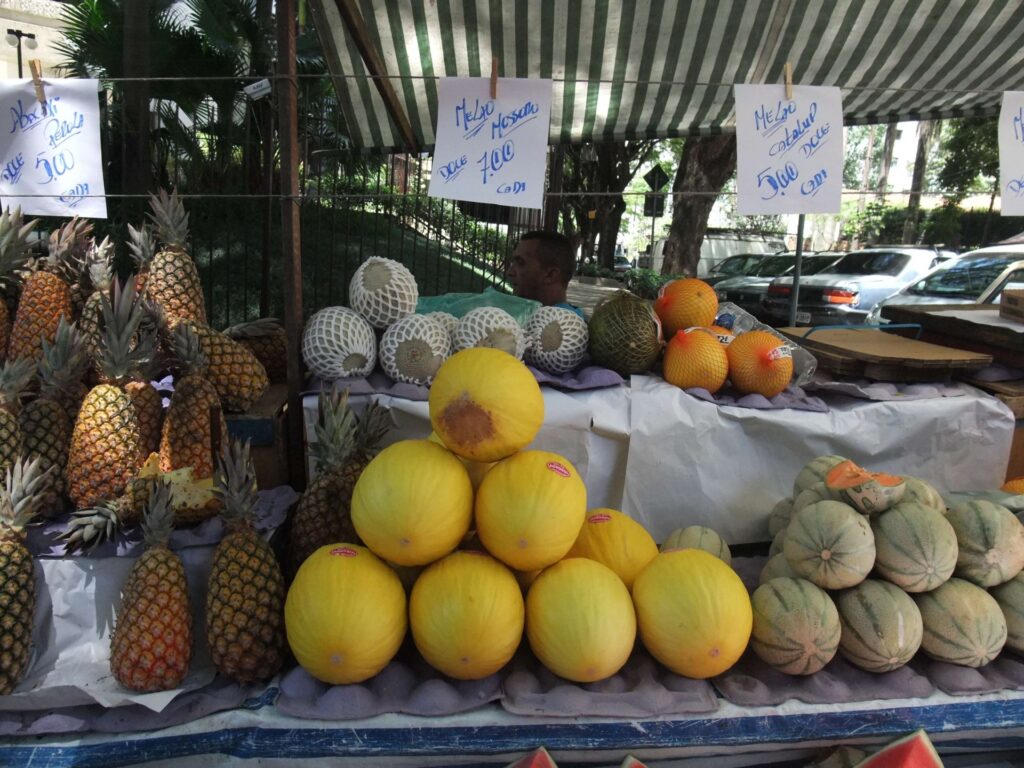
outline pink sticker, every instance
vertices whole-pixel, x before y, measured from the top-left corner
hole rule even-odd
[[[786,346],[781,346],[769,351],[768,355],[768,359],[773,361],[778,359],[792,357],[792,352],[790,348]]]
[[[610,515],[602,513],[598,513],[593,515],[588,518],[588,522],[593,523],[601,523],[611,521],[612,517]]]
[[[570,471],[563,465],[561,463],[552,461],[547,463],[546,466],[549,470],[563,477],[567,478],[571,476]]]
[[[350,557],[354,557],[358,555],[357,551],[349,547],[342,546],[334,548],[330,551],[330,554],[335,556]]]

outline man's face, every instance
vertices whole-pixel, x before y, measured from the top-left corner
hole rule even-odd
[[[551,278],[551,269],[543,266],[537,250],[541,244],[536,241],[526,240],[518,243],[513,252],[510,260],[506,269],[506,276],[516,296],[535,299],[539,296],[541,289]]]

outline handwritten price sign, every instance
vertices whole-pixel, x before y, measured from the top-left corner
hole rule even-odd
[[[998,128],[1000,163],[1001,213],[1005,216],[1024,216],[1024,92],[1003,92]]]
[[[107,218],[101,158],[97,80],[60,79],[45,81],[47,102],[45,111],[37,99],[31,80],[0,80],[0,198],[4,207],[20,207],[28,215],[80,216],[90,218]]]
[[[438,83],[438,113],[432,171],[428,192],[433,197],[542,209],[550,115],[551,81],[538,79],[499,79],[496,100],[489,97],[489,78],[444,78]]]
[[[787,99],[782,85],[735,85],[734,90],[736,103],[738,212],[745,214],[839,213],[841,203],[843,156],[843,126],[841,93],[839,87],[793,86],[793,99]]]

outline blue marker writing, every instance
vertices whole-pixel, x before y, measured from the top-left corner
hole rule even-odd
[[[462,98],[461,104],[457,104],[455,108],[455,126],[464,130],[464,138],[469,139],[476,135],[485,125],[485,121],[494,111],[495,106],[493,101],[488,101],[481,104],[479,99],[474,100],[473,108],[469,108],[466,98]]]
[[[0,175],[0,179],[11,184],[17,183],[20,179],[22,174],[22,170],[24,166],[24,159],[20,151],[17,155],[6,163]]]

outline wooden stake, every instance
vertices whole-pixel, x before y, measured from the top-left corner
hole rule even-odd
[[[490,78],[490,98],[493,100],[497,98],[497,81],[498,77],[499,61],[497,57],[492,57],[492,62]]]
[[[793,96],[793,70],[791,62],[787,61],[784,66],[785,96],[787,100],[792,100]]]

